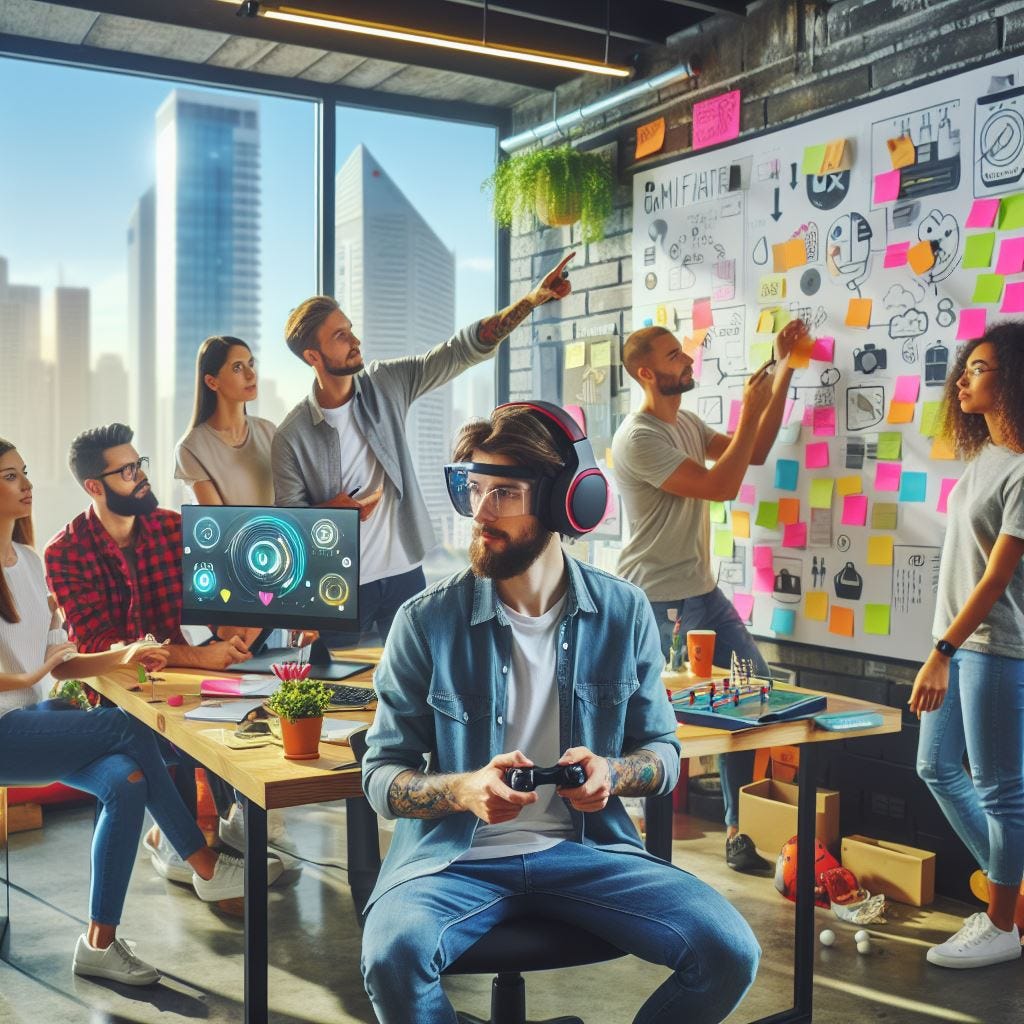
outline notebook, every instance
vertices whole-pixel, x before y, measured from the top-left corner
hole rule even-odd
[[[248,714],[262,706],[264,700],[259,699],[231,700],[218,701],[214,700],[209,700],[197,707],[185,712],[184,719],[196,721],[228,722],[238,724],[242,722]]]
[[[324,718],[320,741],[345,745],[349,745],[349,738],[352,733],[368,725],[369,720],[332,720]]]

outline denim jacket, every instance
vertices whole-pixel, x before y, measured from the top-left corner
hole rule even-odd
[[[468,570],[439,583],[404,603],[395,620],[375,680],[379,700],[363,764],[363,788],[378,815],[394,819],[387,794],[395,777],[409,769],[443,773],[473,772],[505,750],[505,717],[512,636],[509,623],[499,604],[493,580],[477,578]],[[568,586],[565,614],[558,628],[557,676],[561,749],[580,744],[605,757],[618,757],[643,747],[656,753],[665,766],[660,794],[672,791],[678,778],[680,747],[675,735],[676,721],[660,678],[663,660],[656,623],[643,591],[624,581],[566,555]],[[479,819],[469,811],[434,819],[400,818],[371,901],[403,881],[443,870],[470,847]],[[569,808],[578,842],[645,856],[642,844],[620,800],[614,796],[602,811],[584,814]]]

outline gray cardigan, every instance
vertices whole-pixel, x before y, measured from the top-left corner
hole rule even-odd
[[[355,388],[353,418],[397,493],[397,512],[395,528],[401,532],[405,548],[413,559],[419,562],[435,542],[433,527],[418,485],[406,437],[405,422],[410,405],[420,396],[445,384],[470,367],[494,356],[497,348],[480,344],[477,321],[426,353],[372,362],[354,377]],[[278,428],[272,444],[272,465],[276,506],[307,507],[321,504],[338,494],[342,475],[340,441],[335,430],[328,424],[316,399],[314,390],[291,411]]]

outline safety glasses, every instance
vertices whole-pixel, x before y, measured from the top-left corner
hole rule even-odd
[[[504,518],[534,514],[537,488],[540,478],[531,470],[517,466],[468,462],[448,464],[444,467],[447,487],[450,499],[457,513],[464,517],[473,518],[481,511],[490,518]]]

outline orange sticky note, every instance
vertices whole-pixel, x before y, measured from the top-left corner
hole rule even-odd
[[[850,298],[845,322],[847,326],[867,328],[869,326],[872,308],[872,300],[863,298]]]
[[[789,269],[807,264],[807,255],[805,239],[802,237],[796,237],[784,243],[786,265],[786,269]]]
[[[637,128],[636,141],[635,160],[657,152],[663,148],[666,129],[666,119],[662,117]]]
[[[854,636],[854,616],[853,609],[834,605],[830,610],[829,621],[829,633],[850,637]]]
[[[910,266],[915,273],[919,275],[928,271],[934,264],[934,252],[930,241],[925,240],[912,245],[907,253],[907,259]]]
[[[734,510],[732,513],[732,534],[734,538],[750,538],[750,513],[747,511]]]
[[[825,155],[821,167],[821,174],[850,169],[850,164],[847,151],[847,142],[845,138],[829,141],[825,148]]]
[[[915,409],[915,404],[910,402],[900,402],[895,400],[891,402],[887,418],[887,422],[894,424],[912,423]]]
[[[936,436],[933,442],[930,457],[934,460],[955,460],[956,456],[954,449],[947,439],[941,436]]]
[[[793,524],[799,522],[800,512],[800,500],[797,498],[780,498],[778,502],[778,523],[785,525]]]
[[[916,162],[916,149],[912,140],[907,134],[886,141],[893,169],[897,169],[910,166]]]

